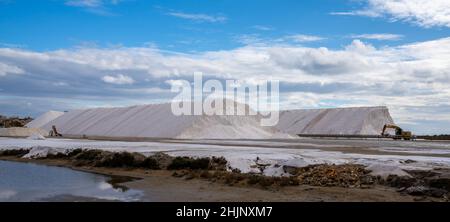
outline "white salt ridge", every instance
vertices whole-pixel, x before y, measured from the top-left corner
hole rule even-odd
[[[33,140],[45,140],[45,137],[40,134],[36,133],[34,133],[30,136],[26,138],[28,139]]]
[[[257,139],[280,138],[289,138],[287,134],[281,132],[274,127],[264,127],[260,125],[261,116],[257,115],[250,116],[222,115],[206,116],[208,115],[189,115],[175,116],[172,112],[170,103],[164,104],[156,104],[127,107],[113,108],[101,108],[70,111],[44,125],[43,129],[50,130],[53,124],[57,127],[58,132],[64,135],[77,136],[128,137],[153,138],[205,139]],[[235,103],[237,108],[241,110],[249,110],[248,106],[243,104]]]
[[[370,174],[375,176],[379,176],[385,179],[390,175],[394,175],[406,177],[411,177],[411,175],[407,173],[407,172],[403,170],[397,165],[389,165],[374,163],[375,164],[370,164],[366,169],[371,171]]]
[[[295,134],[323,134],[346,135],[380,135],[384,124],[392,124],[394,123],[387,107],[379,106],[381,107],[362,107],[346,108],[324,109],[287,110],[280,112],[280,119],[277,128],[284,132]]]
[[[250,145],[245,141],[241,144],[230,144],[225,141],[220,140],[213,144],[180,143],[180,140],[167,140],[163,142],[130,142],[63,139],[32,140],[12,138],[0,138],[0,150],[9,149],[32,149],[32,152],[26,157],[42,157],[49,154],[66,153],[73,149],[99,149],[114,152],[128,151],[129,152],[139,152],[146,156],[151,155],[156,152],[163,152],[173,156],[181,156],[200,157],[223,156],[227,160],[230,167],[238,169],[242,172],[261,173],[258,168],[253,167],[256,163],[269,164],[262,174],[267,175],[286,175],[281,167],[286,166],[302,167],[313,164],[342,164],[346,163],[357,164],[361,164],[369,167],[373,175],[379,175],[383,177],[390,175],[408,176],[405,170],[430,170],[434,168],[450,168],[450,158],[446,157],[422,156],[420,154],[412,155],[399,155],[347,153],[332,151],[326,151],[315,148],[308,149],[290,148],[287,144],[285,148],[281,147],[262,147],[259,145],[267,145],[266,141],[255,141]],[[304,143],[300,140],[289,140],[301,147]],[[428,143],[417,143],[416,146],[428,147]],[[444,143],[437,143],[446,145],[441,149],[448,149],[449,145]],[[404,143],[398,142],[398,146],[404,146]],[[382,141],[383,143],[390,144],[391,142]],[[432,150],[427,154],[434,154]],[[327,145],[332,147],[335,145]]]
[[[64,113],[65,112],[53,111],[48,111],[27,124],[26,123],[26,127],[31,128],[40,128],[42,127],[49,122],[63,115]]]
[[[59,153],[67,153],[68,151],[68,150],[42,146],[32,147],[31,150],[27,154],[22,157],[23,158],[31,159],[44,158],[48,156],[49,155],[55,155]]]

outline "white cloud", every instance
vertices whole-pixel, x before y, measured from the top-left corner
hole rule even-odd
[[[70,1],[66,1],[66,5],[80,7],[98,7],[103,6],[103,0],[68,0]]]
[[[4,63],[0,62],[0,77],[5,76],[9,74],[23,74],[24,72],[24,70],[16,66],[9,65]]]
[[[108,83],[121,85],[126,84],[132,84],[135,82],[134,79],[128,76],[121,74],[119,74],[115,76],[109,75],[103,76],[102,79],[104,82]]]
[[[251,28],[262,31],[271,31],[275,29],[273,28],[268,26],[256,25]]]
[[[65,5],[69,6],[82,8],[86,11],[95,14],[105,16],[109,16],[116,15],[112,12],[111,12],[108,6],[115,5],[119,4],[122,0],[65,0]]]
[[[257,34],[243,34],[235,37],[235,40],[240,43],[246,45],[264,44],[267,43],[271,42],[273,40],[267,40],[262,38]]]
[[[63,87],[64,86],[68,86],[68,83],[59,81],[60,82],[54,82],[53,85],[56,86]]]
[[[310,42],[324,40],[325,38],[319,36],[307,35],[300,34],[296,35],[292,35],[284,37],[284,39],[289,39],[294,41],[295,42]]]
[[[298,34],[294,35],[289,35],[276,38],[264,38],[262,37],[258,34],[243,34],[235,37],[236,41],[245,45],[262,46],[287,45],[294,43],[303,43],[314,42],[324,40],[327,38],[311,35]]]
[[[436,40],[390,47],[377,48],[360,40],[355,40],[347,46],[340,49],[318,48],[287,44],[279,45],[249,45],[234,49],[188,54],[162,52],[154,48],[82,48],[42,52],[36,52],[22,49],[0,48],[0,64],[1,70],[15,70],[14,66],[26,70],[27,75],[13,75],[0,81],[1,95],[24,96],[31,98],[54,97],[75,95],[84,102],[103,104],[107,101],[127,101],[131,103],[149,103],[148,93],[152,93],[157,100],[163,98],[160,93],[169,88],[170,79],[190,78],[194,72],[203,72],[206,76],[222,79],[239,79],[247,82],[275,78],[281,80],[282,99],[283,107],[319,107],[377,105],[388,105],[397,122],[410,124],[426,121],[438,121],[450,123],[450,37]],[[99,87],[99,79],[112,84],[122,84],[121,87]],[[64,87],[51,85],[56,80],[70,84]],[[160,90],[143,90],[159,87],[167,87]]]
[[[221,23],[225,22],[227,19],[227,17],[221,15],[215,16],[216,15],[199,14],[195,14],[180,12],[170,12],[166,14],[183,19],[186,19],[199,22]]]
[[[376,17],[380,17],[381,15],[381,14],[375,11],[365,10],[355,10],[357,11],[341,12],[332,12],[329,14],[334,15],[351,16],[359,16]]]
[[[401,21],[410,22],[426,28],[433,27],[450,27],[450,1],[446,0],[365,0],[367,3],[365,7],[359,10],[344,12],[332,12],[333,15],[353,15],[375,17],[386,17],[393,21]]]
[[[403,35],[396,34],[382,33],[378,33],[374,34],[366,34],[352,35],[349,37],[354,38],[364,39],[377,40],[399,40],[403,38]]]
[[[0,42],[0,47],[13,48],[25,48],[26,46],[27,45],[20,44],[16,44],[8,43]]]
[[[18,194],[17,193],[17,192],[13,190],[1,190],[0,193],[0,200],[5,201],[6,199],[6,201],[12,197]]]

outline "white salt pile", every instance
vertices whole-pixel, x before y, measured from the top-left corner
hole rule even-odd
[[[259,139],[282,138],[289,138],[287,134],[282,133],[274,127],[264,127],[260,125],[261,116],[252,116],[248,115],[240,116],[232,115],[228,116],[224,115],[216,115],[212,116],[202,115],[187,115],[177,116],[172,113],[170,102],[165,104],[156,104],[116,108],[100,108],[70,111],[44,125],[42,129],[51,130],[52,125],[55,125],[60,134],[72,136],[83,136],[122,137],[169,138],[198,139]],[[236,110],[249,110],[248,106],[243,104],[235,103]]]
[[[387,107],[357,107],[353,108],[318,109],[300,110],[289,110],[280,112],[280,119],[277,128],[284,132],[295,134],[329,134],[352,135],[380,135],[384,124],[393,124],[393,120]]]
[[[233,115],[215,116],[202,115],[198,116],[191,115],[175,116],[172,112],[170,103],[158,104],[115,108],[102,108],[79,110],[75,110],[65,113],[50,111],[28,124],[27,126],[38,126],[49,131],[54,124],[62,135],[76,136],[127,137],[198,139],[256,139],[289,138],[289,134],[327,134],[350,135],[380,135],[383,125],[394,123],[387,107],[368,107],[300,110],[290,110],[280,112],[279,124],[275,127],[262,127],[260,123],[261,117],[248,115],[238,116]],[[245,110],[251,109],[246,105],[235,102],[236,109]]]
[[[36,159],[41,158],[47,157],[49,155],[56,155],[59,153],[67,153],[67,150],[60,149],[43,146],[36,146],[31,149],[30,152],[23,156],[22,158]]]
[[[49,122],[63,115],[64,113],[65,112],[52,111],[48,111],[27,124],[26,123],[26,127],[31,128],[40,128],[42,127]]]
[[[27,137],[27,139],[34,140],[45,140],[45,137],[42,135],[37,133],[33,133],[31,136]]]

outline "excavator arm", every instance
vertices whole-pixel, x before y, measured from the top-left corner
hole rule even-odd
[[[398,130],[402,131],[402,129],[396,125],[390,124],[385,124],[382,131],[381,135],[384,136],[385,136],[385,134],[386,130],[390,128],[391,129],[395,129],[397,135],[397,131],[400,131]]]
[[[386,134],[386,130],[390,128],[391,129],[395,129],[395,136],[392,138],[394,139],[398,139],[409,140],[414,139],[411,132],[409,131],[404,131],[403,129],[396,125],[392,124],[385,124],[382,131],[381,136],[387,136]]]

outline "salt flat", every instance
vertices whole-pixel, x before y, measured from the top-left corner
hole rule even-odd
[[[146,155],[150,155],[156,152],[164,152],[173,156],[189,156],[193,157],[224,156],[228,161],[230,167],[246,172],[262,173],[266,175],[286,175],[282,166],[293,166],[300,167],[315,164],[327,163],[332,164],[354,163],[366,165],[376,175],[385,176],[389,174],[406,175],[405,170],[419,169],[424,170],[431,170],[435,168],[450,168],[450,142],[404,141],[397,141],[381,139],[360,140],[300,138],[296,139],[262,140],[173,140],[169,139],[140,142],[108,141],[73,139],[55,139],[37,140],[0,137],[0,149],[11,149],[32,148],[32,150],[26,157],[30,158],[44,156],[49,153],[66,152],[71,149],[81,148],[86,149],[98,149],[112,151],[121,151],[138,152]],[[265,165],[264,169],[257,167]]]

